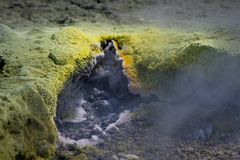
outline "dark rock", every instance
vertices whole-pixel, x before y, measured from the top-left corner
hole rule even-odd
[[[0,57],[0,71],[2,71],[4,66],[5,66],[5,61],[2,57],[1,55]]]
[[[101,41],[101,47],[104,51],[105,49],[109,44],[110,42],[112,44],[113,43],[112,40],[108,40],[104,41]]]
[[[109,99],[111,97],[109,93],[104,91],[102,91],[102,95],[100,95],[104,98],[102,99]]]
[[[120,106],[121,105],[119,101],[115,98],[111,98],[108,100],[111,105],[116,106]]]
[[[111,98],[108,100],[111,105],[113,110],[116,112],[117,112],[123,108],[120,107],[121,105],[120,101],[115,98]]]
[[[101,90],[101,91],[96,88],[93,88],[91,98],[91,100],[96,100],[94,101],[98,100],[102,100],[107,99],[111,96],[105,91]]]
[[[96,88],[93,88],[93,95],[98,96],[100,96],[102,92]]]
[[[98,65],[102,65],[102,62],[104,58],[104,54],[100,54],[96,56],[96,62]]]
[[[116,50],[113,45],[113,42],[109,42],[107,47],[104,49],[104,54],[103,65],[105,68],[112,67],[116,67],[114,66],[118,60],[116,58]]]
[[[86,10],[93,10],[97,8],[97,5],[95,4],[85,4],[80,7]]]
[[[126,78],[124,76],[122,72],[120,72],[116,69],[116,70],[112,72],[114,73],[109,76],[109,85],[111,90],[120,92],[124,92],[126,91],[128,86],[128,82]]]
[[[26,159],[25,153],[24,155],[22,152],[20,152],[15,156],[15,160],[21,160]]]
[[[117,57],[116,50],[113,44],[113,42],[112,40],[109,40],[101,42],[101,46],[104,50],[104,56],[101,62],[102,62],[102,72],[110,73],[105,75],[108,77],[109,88],[113,91],[116,92],[116,90],[119,94],[120,96],[124,91],[125,93],[129,92],[128,87],[128,81],[126,77],[123,72],[123,68],[122,65],[123,61]]]
[[[101,100],[96,102],[92,105],[92,108],[94,108],[96,112],[96,115],[100,116],[104,116],[109,114],[109,113],[113,112],[113,110],[111,104],[107,101],[105,100]]]
[[[11,3],[10,8],[16,7],[25,8],[25,3],[21,0],[12,0]]]
[[[75,23],[75,20],[73,18],[69,17],[65,17],[61,18],[58,20],[57,21],[58,24],[71,24]]]

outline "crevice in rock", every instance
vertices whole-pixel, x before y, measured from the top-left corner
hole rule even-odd
[[[131,111],[143,102],[147,103],[151,101],[158,101],[158,96],[152,95],[143,98],[140,94],[131,93],[128,88],[129,83],[127,78],[123,71],[123,65],[122,67],[123,60],[118,56],[112,40],[102,41],[101,46],[104,52],[95,57],[94,61],[83,71],[75,75],[66,83],[65,87],[59,97],[57,111],[56,123],[59,133],[59,141],[63,144],[76,144],[81,147],[87,145],[94,145],[104,141],[104,139],[111,135],[112,130],[119,130],[118,126],[131,120]]]

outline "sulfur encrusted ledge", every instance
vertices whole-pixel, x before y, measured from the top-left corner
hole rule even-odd
[[[51,159],[55,153],[56,129],[53,119],[55,115],[57,97],[67,79],[78,69],[83,69],[91,59],[94,51],[91,46],[95,41],[90,39],[79,30],[75,28],[70,28],[54,31],[48,31],[42,28],[35,28],[27,32],[16,33],[5,25],[0,25],[0,54],[5,63],[1,69],[0,80],[0,159],[8,160],[13,159]]]

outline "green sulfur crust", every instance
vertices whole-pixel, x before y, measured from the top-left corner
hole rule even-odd
[[[232,55],[233,51],[228,48],[229,42],[225,42],[220,48],[222,41],[216,37],[212,38],[212,36],[201,33],[191,33],[182,31],[170,30],[162,29],[164,30],[156,29],[147,29],[145,30],[128,34],[104,36],[103,37],[107,39],[113,39],[120,44],[121,51],[119,51],[123,58],[127,57],[125,60],[127,61],[130,56],[133,59],[131,64],[126,64],[126,66],[133,66],[134,69],[128,70],[131,72],[137,72],[135,73],[127,73],[133,81],[136,81],[136,76],[141,85],[136,88],[140,88],[140,92],[148,92],[154,90],[165,94],[171,85],[172,80],[176,74],[178,72],[183,69],[187,66],[196,64],[205,66],[215,59],[220,58],[225,55]],[[239,51],[236,52],[238,55]]]
[[[78,29],[74,28],[68,28],[57,31],[50,32],[40,28],[34,29],[27,33],[23,33],[16,39],[12,40],[9,38],[1,38],[7,42],[1,44],[1,49],[0,54],[6,62],[1,74],[0,85],[1,85],[0,104],[0,159],[8,160],[9,159],[50,159],[54,156],[57,133],[53,119],[55,115],[56,107],[57,97],[63,86],[65,81],[73,74],[76,69],[83,69],[92,57],[91,45],[93,42]],[[18,35],[11,31],[6,27],[7,32],[2,34],[6,37],[12,37],[10,34]]]

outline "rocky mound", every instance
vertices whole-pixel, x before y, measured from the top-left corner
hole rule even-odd
[[[12,30],[4,25],[0,25],[0,29],[1,49],[0,53],[1,57],[0,87],[0,118],[0,159],[8,160],[9,159],[34,159],[39,158],[50,159],[55,154],[55,143],[57,135],[54,120],[57,98],[57,96],[61,89],[65,81],[76,69],[83,68],[91,58],[91,51],[90,47],[91,41],[80,30],[71,28],[54,33],[47,33],[43,30],[39,29],[35,29],[27,33],[22,37],[19,36]],[[28,37],[31,35],[32,40],[24,38]],[[60,41],[64,38],[64,44]],[[37,30],[42,32],[35,32]],[[76,36],[78,38],[72,38]],[[64,63],[58,63],[64,61]]]

